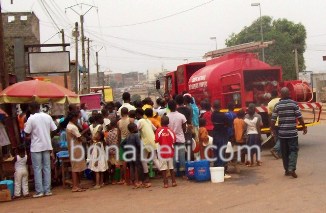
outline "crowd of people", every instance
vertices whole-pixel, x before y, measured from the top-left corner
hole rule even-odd
[[[131,185],[135,188],[144,187],[151,187],[149,162],[153,164],[163,178],[163,188],[177,187],[176,176],[186,177],[185,165],[187,161],[192,160],[214,159],[214,167],[225,167],[225,179],[230,177],[225,159],[228,141],[237,146],[259,147],[248,152],[239,148],[241,158],[239,162],[249,167],[263,165],[260,156],[262,117],[256,113],[254,104],[249,104],[246,112],[241,109],[235,113],[233,104],[229,103],[227,112],[221,112],[221,103],[218,99],[211,104],[207,99],[197,105],[194,99],[189,93],[185,93],[171,97],[167,94],[162,98],[155,100],[156,104],[149,98],[131,103],[130,94],[126,92],[122,94],[123,104],[111,102],[103,104],[101,111],[93,111],[88,115],[87,104],[75,105],[70,105],[66,117],[59,119],[56,126],[56,119],[51,118],[48,114],[40,112],[40,106],[34,103],[29,105],[29,112],[26,116],[24,111],[19,117],[20,125],[25,142],[30,140],[30,155],[34,173],[35,189],[36,193],[33,197],[51,196],[51,159],[53,155],[51,141],[53,135],[65,132],[72,173],[72,192],[82,192],[86,190],[81,184],[81,173],[90,168],[94,175],[94,189],[100,189],[105,183],[127,185]],[[291,136],[289,132],[289,124],[286,131],[282,125],[275,131],[275,122],[283,123],[283,119],[288,121],[289,117],[299,118],[304,127],[302,117],[294,102],[284,103],[288,98],[286,91],[282,91],[284,96],[279,103],[275,102],[271,121],[274,135],[281,140],[283,160],[286,175],[291,174],[294,178],[296,155],[288,150],[294,147],[298,140],[292,139],[297,137],[291,120]],[[24,196],[29,195],[26,180],[28,173],[26,169],[27,157],[24,150],[27,146],[18,148],[16,159],[16,170],[15,177],[16,187],[15,196],[20,197],[22,187]],[[290,105],[295,108],[294,114],[289,115],[285,113],[283,108]],[[121,170],[118,181],[115,176],[117,169]],[[171,184],[167,181],[171,176]]]

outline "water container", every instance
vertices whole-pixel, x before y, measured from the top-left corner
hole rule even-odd
[[[115,168],[114,176],[114,180],[119,181],[120,181],[120,168]]]
[[[203,160],[199,161],[195,161],[194,163],[195,169],[195,180],[198,181],[206,181],[210,180],[210,162],[207,160]]]
[[[211,178],[211,182],[213,183],[217,183],[224,182],[224,167],[212,167],[210,168]]]
[[[84,172],[86,177],[88,180],[92,180],[93,178],[93,174],[92,176],[93,172],[89,169],[86,169]]]
[[[69,156],[69,152],[67,151],[61,151],[57,153],[56,154],[58,158],[68,158]]]
[[[67,148],[66,132],[67,131],[62,131],[60,135],[60,141],[59,142],[60,148]]]
[[[186,175],[189,180],[193,180],[195,177],[195,167],[194,163],[196,162],[193,161],[188,161],[188,163],[187,161],[185,165],[186,169]]]
[[[15,196],[14,195],[14,182],[11,180],[2,180],[4,181],[0,181],[0,185],[7,185],[7,187],[9,190],[11,194],[11,197]]]

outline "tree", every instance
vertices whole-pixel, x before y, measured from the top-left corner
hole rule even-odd
[[[269,64],[275,66],[279,65],[282,66],[283,72],[283,79],[287,80],[296,78],[295,66],[294,49],[297,48],[298,53],[299,71],[303,71],[305,68],[305,63],[303,54],[305,51],[306,30],[304,26],[300,23],[296,24],[286,19],[281,19],[273,20],[272,17],[266,16],[262,16],[262,22],[264,37],[265,41],[275,40],[276,43],[265,49],[265,61]],[[249,26],[250,27],[245,26],[238,34],[232,33],[226,41],[226,45],[229,47],[230,46],[261,40],[260,29],[260,17]]]
[[[131,100],[132,102],[137,101],[141,101],[141,96],[138,94],[134,94],[131,96]]]

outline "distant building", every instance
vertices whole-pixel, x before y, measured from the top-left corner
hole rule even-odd
[[[14,59],[15,57],[14,46],[18,39],[22,39],[24,45],[40,44],[40,35],[39,20],[35,14],[30,12],[10,12],[8,13],[2,13],[3,26],[4,30],[5,57],[5,63],[7,70],[8,68],[8,73],[16,74]],[[40,48],[34,48],[33,51],[40,51]],[[27,64],[27,60],[25,60],[26,66]]]

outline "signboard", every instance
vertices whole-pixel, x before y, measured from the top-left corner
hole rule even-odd
[[[105,88],[104,91],[104,101],[107,102],[113,101],[113,93],[112,88]]]
[[[28,54],[29,70],[30,74],[51,73],[68,73],[70,70],[70,58],[69,51],[61,51],[57,52],[32,52]]]
[[[100,106],[102,94],[100,93],[95,93],[93,94],[84,94],[79,96],[80,98],[80,103],[84,103],[88,106],[88,110],[100,110],[101,108],[101,104]]]

